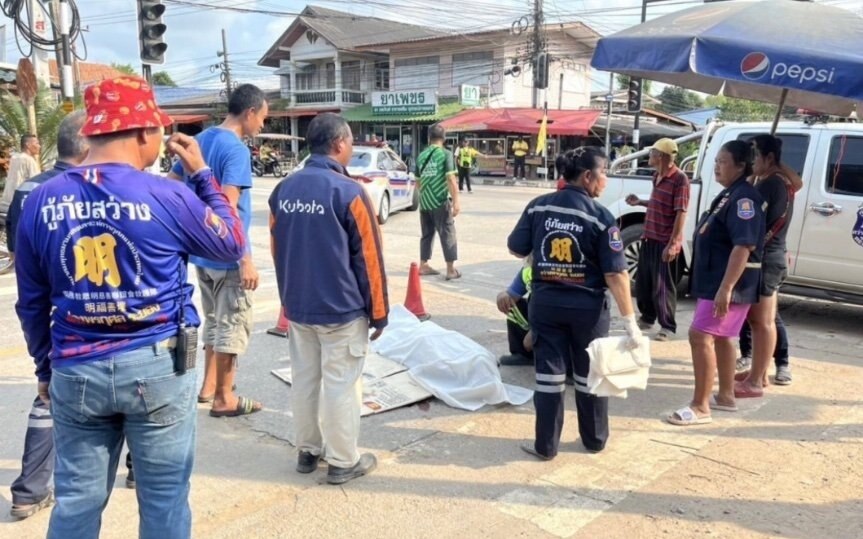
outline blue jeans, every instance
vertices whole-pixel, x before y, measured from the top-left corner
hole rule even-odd
[[[95,539],[99,536],[102,512],[108,501],[114,482],[124,437],[130,446],[136,477],[140,519],[139,536],[143,539],[178,539],[191,537],[191,512],[188,501],[195,446],[196,422],[194,399],[196,376],[194,370],[182,375],[174,372],[173,351],[157,344],[102,360],[54,369],[50,386],[56,455],[55,476],[56,505],[52,513],[48,533],[48,539]]]

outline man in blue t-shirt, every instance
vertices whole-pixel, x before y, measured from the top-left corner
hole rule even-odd
[[[252,293],[258,286],[259,276],[252,259],[249,233],[252,212],[251,201],[252,174],[250,152],[243,141],[243,137],[253,137],[259,133],[268,113],[268,104],[262,91],[254,85],[244,84],[233,90],[228,105],[228,116],[222,124],[206,129],[196,137],[206,161],[230,203],[237,211],[242,222],[246,241],[246,255],[237,263],[225,263],[198,257],[191,257],[190,261],[196,265],[204,315],[205,376],[198,398],[199,403],[212,402],[211,416],[220,417],[245,415],[259,411],[262,407],[261,403],[234,394],[236,357],[246,351],[252,327]],[[168,176],[176,179],[183,179],[183,169],[177,164]]]

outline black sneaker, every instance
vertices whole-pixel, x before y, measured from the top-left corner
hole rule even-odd
[[[541,453],[536,450],[532,442],[526,442],[520,445],[520,447],[524,452],[529,454],[543,461],[550,461],[555,457],[548,456]]]
[[[499,357],[499,364],[503,366],[516,366],[533,365],[534,363],[533,359],[523,355],[519,354],[510,354]]]
[[[132,468],[128,469],[128,473],[125,481],[125,485],[127,489],[136,489],[136,482],[134,472]]]
[[[366,475],[375,469],[377,464],[376,457],[370,453],[366,453],[361,455],[360,459],[357,464],[349,468],[343,468],[330,466],[327,476],[327,483],[335,485],[343,484],[354,479]]]
[[[298,455],[298,461],[296,471],[300,473],[306,474],[314,472],[318,467],[320,456],[309,453],[311,452],[300,451]]]

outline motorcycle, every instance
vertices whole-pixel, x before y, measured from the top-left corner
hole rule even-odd
[[[252,162],[251,163],[253,172],[257,176],[264,176],[267,174],[272,174],[277,178],[283,176],[281,165],[277,158],[267,158],[261,159],[259,155],[253,154],[251,157]]]

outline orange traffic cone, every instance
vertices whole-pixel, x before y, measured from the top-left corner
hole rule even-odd
[[[282,307],[279,315],[277,325],[271,329],[267,330],[268,335],[269,334],[286,338],[288,337],[289,322],[285,315],[285,311],[284,307]]]
[[[418,264],[414,262],[410,267],[407,291],[404,306],[420,320],[423,321],[430,319],[431,315],[426,312],[422,300],[421,283]]]

